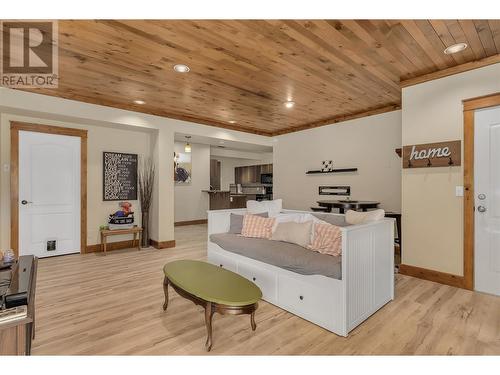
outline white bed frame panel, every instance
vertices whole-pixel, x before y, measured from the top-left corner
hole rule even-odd
[[[342,281],[320,275],[304,275],[289,271],[275,266],[224,250],[208,238],[208,262],[226,268],[243,276],[257,284],[263,292],[263,299],[339,335],[344,336],[383,306],[394,298],[394,219],[385,218],[383,220],[367,224],[342,227]],[[208,236],[215,233],[225,233],[229,231],[231,213],[244,214],[246,209],[208,211]],[[287,213],[312,213],[307,211],[282,210]]]

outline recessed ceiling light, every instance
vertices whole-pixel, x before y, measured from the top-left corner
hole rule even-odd
[[[448,46],[444,51],[444,53],[448,55],[448,54],[452,54],[460,52],[466,49],[468,45],[465,43],[459,43]]]
[[[231,124],[235,124],[237,122],[234,120],[229,120],[228,122]]]
[[[173,68],[176,72],[183,73],[189,72],[190,70],[190,69],[187,65],[181,64],[176,64]]]
[[[292,108],[295,104],[296,103],[292,101],[288,101],[284,103],[285,107],[288,108]]]
[[[141,105],[145,104],[145,101],[141,100],[134,100],[133,102],[136,104]]]

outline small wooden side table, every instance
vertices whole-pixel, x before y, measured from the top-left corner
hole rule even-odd
[[[139,251],[142,248],[140,247],[143,229],[140,227],[134,227],[127,229],[118,229],[114,230],[104,229],[100,231],[101,237],[101,248],[106,256],[107,244],[107,237],[115,235],[133,234],[133,246],[135,246],[135,242],[138,238],[137,246]]]

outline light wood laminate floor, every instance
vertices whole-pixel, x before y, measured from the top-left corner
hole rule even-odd
[[[52,354],[103,355],[115,354],[166,355],[207,354],[204,349],[206,333],[202,309],[171,291],[168,312],[163,312],[162,266],[167,262],[180,258],[206,259],[206,225],[176,227],[177,247],[172,249],[138,251],[134,249],[110,252],[105,257],[98,253],[65,256],[40,260],[36,306],[37,310],[36,336],[32,351],[34,355]],[[348,338],[340,337],[268,303],[261,302],[256,314],[257,330],[253,333],[247,316],[226,316],[214,315],[214,345],[209,355],[226,354],[484,354],[500,354],[500,298],[464,290],[397,274],[395,299],[350,333]]]

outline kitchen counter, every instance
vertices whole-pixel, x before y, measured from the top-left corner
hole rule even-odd
[[[230,207],[230,190],[202,190],[202,192],[208,193],[209,197],[209,210],[227,209],[231,208]]]

